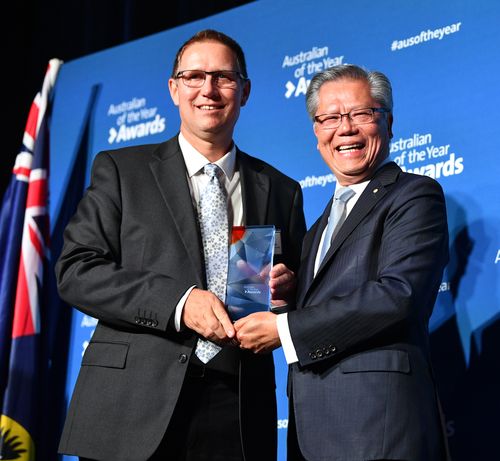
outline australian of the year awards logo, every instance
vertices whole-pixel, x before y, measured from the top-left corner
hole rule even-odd
[[[447,144],[435,143],[431,133],[413,133],[410,137],[406,138],[401,137],[391,143],[390,151],[392,159],[405,171],[428,176],[436,179],[463,174],[464,169],[464,158],[460,155],[456,154],[451,144]]]
[[[286,54],[283,59],[281,65],[282,69],[291,70],[294,72],[290,75],[288,72],[288,79],[285,83],[285,91],[284,95],[286,99],[305,95],[311,79],[315,74],[335,65],[339,65],[344,63],[344,55],[332,57],[329,55],[330,51],[328,46],[314,46],[307,50],[299,50],[291,54]]]
[[[254,295],[260,295],[262,294],[262,290],[259,288],[253,285],[244,285],[244,292],[245,294]]]
[[[161,133],[166,129],[166,121],[165,117],[161,116],[157,107],[148,105],[145,97],[140,98],[134,97],[132,99],[115,104],[111,104],[108,108],[107,115],[113,119],[113,126],[109,129],[108,136],[108,144],[116,144]]]

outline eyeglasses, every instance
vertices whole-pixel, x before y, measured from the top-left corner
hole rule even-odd
[[[238,85],[238,78],[244,81],[248,79],[242,75],[240,72],[231,70],[204,71],[202,70],[185,70],[179,72],[175,75],[175,79],[181,79],[186,86],[192,88],[200,88],[204,85],[207,75],[211,75],[213,82],[218,88],[225,89],[236,89]]]
[[[386,113],[391,112],[387,109],[383,108],[363,108],[361,109],[354,109],[347,113],[335,113],[318,115],[314,117],[315,122],[319,124],[319,129],[326,130],[338,128],[341,124],[344,116],[347,116],[352,124],[355,125],[367,124],[373,122],[375,113]]]

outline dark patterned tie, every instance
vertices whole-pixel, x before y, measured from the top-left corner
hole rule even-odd
[[[224,304],[226,291],[228,260],[228,228],[227,195],[225,188],[222,182],[224,173],[216,164],[207,164],[204,168],[204,172],[210,179],[200,197],[198,209],[200,226],[203,244],[205,265],[208,290],[214,293]],[[199,338],[195,353],[202,362],[206,363],[210,360],[220,351],[221,347],[209,341]]]

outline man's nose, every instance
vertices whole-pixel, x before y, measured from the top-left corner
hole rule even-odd
[[[207,74],[204,82],[202,87],[202,91],[204,95],[209,95],[216,94],[218,93],[218,89],[216,77],[212,75]]]
[[[337,127],[337,132],[344,133],[348,133],[356,131],[357,127],[356,126],[352,121],[349,115],[350,114],[341,114],[341,122],[338,128]]]

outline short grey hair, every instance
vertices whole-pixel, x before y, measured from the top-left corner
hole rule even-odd
[[[367,70],[359,66],[350,64],[346,64],[331,67],[315,75],[310,82],[306,95],[306,107],[309,115],[313,121],[319,104],[319,90],[324,83],[343,79],[358,80],[365,80],[369,85],[373,99],[379,103],[384,108],[392,112],[393,107],[392,88],[391,84],[387,76],[380,72]]]

